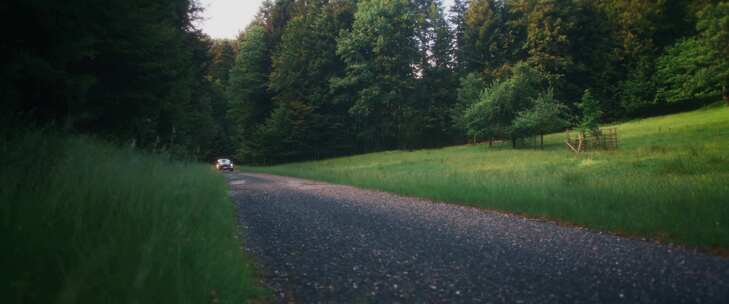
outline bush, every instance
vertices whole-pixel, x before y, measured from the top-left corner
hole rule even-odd
[[[657,97],[669,103],[690,102],[706,103],[713,102],[720,98],[722,94],[722,79],[729,69],[729,65],[718,59],[718,54],[703,41],[694,37],[679,42],[667,50],[666,54],[658,59],[657,81],[659,86]]]

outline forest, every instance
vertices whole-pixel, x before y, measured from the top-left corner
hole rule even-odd
[[[439,0],[273,0],[264,2],[255,21],[234,40],[214,40],[194,26],[202,8],[193,0],[26,1],[12,0],[2,4],[4,41],[0,44],[3,110],[3,126],[31,125],[56,129],[73,134],[85,134],[145,150],[163,151],[182,158],[207,159],[226,156],[247,164],[267,164],[315,159],[385,150],[430,148],[492,139],[509,140],[516,146],[519,140],[569,128],[595,128],[598,124],[688,110],[729,99],[729,0],[457,0],[449,9]]]

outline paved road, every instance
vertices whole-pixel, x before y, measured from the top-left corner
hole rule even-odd
[[[236,173],[228,176],[237,208],[246,249],[260,263],[264,284],[273,289],[279,303],[729,303],[729,259],[705,255],[666,246],[492,212],[375,192],[284,177]]]

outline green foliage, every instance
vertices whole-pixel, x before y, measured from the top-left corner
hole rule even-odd
[[[175,109],[172,124],[172,132],[169,145],[171,151],[178,150],[177,155],[187,155],[192,158],[209,160],[219,156],[220,152],[230,148],[229,143],[222,139],[228,136],[227,124],[221,113],[225,111],[225,101],[217,87],[218,83],[209,76],[210,72],[209,68],[212,63],[209,51],[213,44],[208,38],[196,32],[195,39],[188,43],[194,62],[201,64],[193,66],[190,70],[195,80],[190,87],[190,98],[178,101],[168,106]]]
[[[718,81],[721,86],[723,98],[729,104],[729,9],[729,3],[725,1],[720,1],[713,5],[707,5],[698,15],[699,20],[696,27],[700,31],[700,35],[713,50],[715,55],[714,60],[714,65],[718,67],[724,67],[717,69],[718,76],[717,77]]]
[[[337,54],[342,58],[346,65],[346,76],[333,82],[335,86],[354,92],[353,104],[349,111],[353,117],[358,140],[371,149],[395,148],[401,135],[401,127],[404,122],[403,116],[405,109],[412,106],[411,98],[415,85],[412,67],[417,63],[418,49],[414,35],[416,26],[415,11],[407,0],[367,0],[358,3],[352,30],[343,33],[339,39]]]
[[[290,20],[284,31],[281,43],[273,57],[273,66],[270,77],[269,87],[278,101],[294,100],[298,98],[305,98],[315,105],[319,106],[328,102],[329,88],[329,79],[343,73],[343,64],[336,54],[337,43],[336,39],[340,30],[348,29],[351,21],[352,8],[340,8],[336,9],[313,8],[305,13]]]
[[[721,58],[726,59],[729,54],[729,2],[723,1],[712,1],[716,3],[712,5],[706,5],[706,7],[698,13],[697,30],[701,32],[701,37],[706,40],[709,45],[716,51]]]
[[[457,92],[457,102],[454,106],[451,111],[452,120],[454,121],[454,127],[458,130],[466,134],[468,129],[468,123],[465,117],[465,112],[472,106],[479,101],[481,94],[486,86],[486,84],[482,78],[476,73],[470,73],[460,80],[460,85]]]
[[[257,164],[269,164],[287,161],[318,158],[313,144],[322,140],[316,131],[322,126],[316,125],[322,121],[308,104],[300,102],[281,103],[272,113],[270,117],[262,124],[240,150],[239,158],[247,160],[247,162]]]
[[[713,248],[729,249],[729,210],[726,206],[726,199],[729,195],[729,159],[725,153],[729,147],[729,107],[720,107],[711,109],[634,121],[616,125],[620,136],[620,151],[596,152],[578,158],[565,151],[563,132],[545,136],[545,151],[513,150],[502,146],[474,145],[406,152],[384,152],[313,162],[296,163],[264,168],[245,168],[254,171],[293,176],[386,191],[451,203],[505,211],[537,218],[546,218],[606,231],[665,240],[675,243]]]
[[[719,59],[719,56],[713,48],[707,46],[705,42],[696,38],[690,38],[679,42],[668,49],[664,55],[658,59],[656,78],[659,86],[656,98],[670,103],[689,102],[696,102],[703,104],[714,102],[722,96],[722,87],[729,75],[729,61]]]
[[[495,82],[488,88],[482,92],[478,100],[467,107],[459,121],[466,127],[469,136],[493,139],[511,139],[515,147],[517,139],[544,134],[558,130],[567,126],[567,122],[563,117],[567,108],[554,99],[553,89],[546,89],[546,79],[542,73],[524,63],[520,63],[515,66],[510,77],[505,80]],[[480,79],[470,75],[464,79],[460,97],[463,103],[468,103]]]
[[[543,72],[553,85],[557,84],[573,64],[573,59],[570,51],[571,35],[575,22],[575,2],[571,0],[548,0],[544,1],[535,1],[532,8],[528,11],[527,24],[527,33],[526,46],[529,54],[528,63]]]
[[[193,27],[192,21],[198,9],[192,0],[164,0],[142,1],[112,0],[94,4],[78,0],[60,2],[47,0],[29,1],[11,0],[3,3],[2,9],[7,24],[22,24],[23,31],[7,30],[6,41],[14,41],[0,45],[1,99],[9,105],[5,111],[26,116],[35,123],[42,125],[54,125],[70,132],[96,134],[118,142],[133,142],[136,146],[152,149],[176,150],[183,154],[203,157],[211,148],[209,142],[198,140],[209,136],[200,132],[201,125],[207,130],[216,130],[207,96],[211,87],[206,84],[205,69],[209,61],[207,39]],[[186,117],[193,111],[197,117]]]
[[[691,26],[688,22],[688,10],[686,6],[687,1],[605,1],[602,5],[608,13],[613,25],[615,38],[621,47],[618,51],[624,62],[630,64],[633,59],[639,59],[643,56],[654,55],[662,48],[671,45],[678,38],[691,31]]]
[[[656,60],[664,48],[670,46],[678,39],[691,32],[691,27],[686,20],[690,20],[686,6],[687,1],[609,1],[605,6],[612,20],[615,39],[620,47],[615,50],[623,66],[617,94],[623,109],[630,115],[645,115],[662,108],[656,99],[657,88],[655,78],[656,68]]]
[[[581,101],[578,105],[581,111],[581,115],[578,126],[581,130],[595,133],[599,132],[599,124],[603,113],[600,108],[600,102],[594,97],[589,89],[584,91]]]
[[[416,35],[419,48],[420,61],[417,66],[417,73],[421,76],[415,79],[415,97],[410,107],[404,110],[403,128],[399,148],[431,147],[453,142],[451,129],[453,124],[449,111],[456,102],[455,92],[456,80],[453,76],[453,37],[452,32],[445,18],[440,1],[430,0],[418,0]]]
[[[729,83],[729,44],[729,3],[722,2],[708,4],[702,9],[698,11],[696,28],[698,35],[680,41],[668,49],[665,54],[658,59],[657,83],[659,83],[658,98],[670,103],[686,103],[691,102],[701,104],[711,103],[721,97],[728,98],[727,87]]]
[[[569,35],[569,52],[573,65],[569,66],[560,82],[560,87],[554,89],[560,91],[557,96],[569,107],[571,112],[575,110],[574,103],[579,100],[585,89],[591,88],[592,92],[602,103],[603,109],[609,109],[606,113],[606,118],[614,120],[625,116],[617,97],[617,83],[621,77],[620,73],[621,67],[616,51],[619,47],[612,31],[614,25],[610,22],[609,13],[600,8],[603,1],[577,1],[573,9],[575,16],[571,19],[573,23]]]
[[[504,46],[505,33],[503,11],[498,1],[492,0],[475,0],[470,2],[464,17],[465,21],[464,41],[465,41],[462,52],[462,59],[466,65],[467,71],[478,72],[484,73],[487,80],[494,80],[493,74],[495,70],[505,63],[505,57],[503,53],[506,49]]]
[[[472,96],[487,88],[476,80],[476,76],[486,83],[507,83],[521,61],[541,72],[566,115],[578,113],[580,96],[588,87],[599,101],[606,121],[682,110],[729,97],[729,25],[727,1],[521,0],[456,0],[447,23],[442,0],[268,0],[263,3],[254,22],[235,41],[211,40],[193,27],[200,9],[193,0],[108,1],[102,6],[75,0],[58,3],[48,0],[26,1],[12,0],[2,8],[11,24],[30,24],[24,28],[30,35],[10,30],[0,50],[2,60],[0,92],[9,112],[27,115],[32,122],[60,127],[72,132],[89,133],[153,150],[173,151],[179,156],[202,158],[237,155],[264,155],[257,135],[275,109],[300,104],[311,111],[307,125],[311,126],[307,151],[290,151],[292,155],[314,158],[385,149],[435,147],[462,141],[467,135],[519,138],[512,122],[520,112],[528,113],[543,90],[512,102],[479,103]],[[288,160],[273,155],[264,159]]]
[[[0,215],[0,241],[7,245],[0,253],[0,280],[5,283],[0,287],[6,303],[179,303],[243,303],[260,294],[250,263],[241,253],[239,239],[235,237],[236,223],[225,180],[208,165],[170,161],[169,157],[147,154],[131,149],[103,144],[86,138],[15,129],[12,133],[1,133],[0,158],[3,168],[0,172]]]
[[[552,90],[548,90],[547,92],[539,95],[533,102],[533,106],[525,111],[519,112],[513,123],[514,132],[525,137],[527,136],[542,135],[561,130],[570,124],[563,116],[566,111],[566,107],[555,100],[554,95]]]
[[[341,128],[349,117],[348,111],[350,104],[346,100],[342,100],[330,86],[330,80],[345,75],[345,64],[336,54],[338,33],[351,27],[354,9],[353,5],[343,2],[338,5],[326,6],[312,5],[304,12],[290,20],[283,34],[280,46],[273,57],[273,66],[268,85],[276,104],[301,103],[312,111],[312,117],[316,117],[316,121],[309,122],[312,126],[308,131],[310,135],[298,138],[299,140],[310,139],[304,144],[309,147],[305,150],[297,150],[297,146],[288,146],[289,151],[281,151],[269,156],[279,161],[288,160],[282,155],[289,155],[297,160],[304,155],[311,157],[336,156],[352,143],[346,128]],[[317,147],[315,152],[312,147]]]
[[[478,101],[484,88],[486,87],[485,82],[477,73],[470,73],[461,80],[460,88],[459,86],[458,91],[458,102],[469,105],[473,104]]]
[[[546,85],[544,76],[540,72],[524,63],[520,63],[513,68],[512,75],[506,80],[494,82],[491,86],[482,92],[479,101],[466,110],[464,117],[467,124],[469,136],[492,138],[506,138],[514,140],[522,136],[513,128],[513,121],[519,113],[532,107],[533,101],[545,92]]]
[[[210,100],[213,121],[217,124],[218,131],[210,141],[212,145],[209,158],[205,159],[212,159],[222,157],[230,157],[235,154],[236,148],[232,141],[233,129],[228,115],[229,105],[226,91],[229,85],[230,71],[235,63],[237,49],[236,42],[231,40],[214,40],[209,50],[211,59],[206,78],[210,83],[210,89],[207,93]]]
[[[534,104],[549,98],[546,88],[550,87],[561,113],[553,124],[563,126],[563,117],[576,116],[580,110],[579,103],[585,89],[590,89],[606,121],[679,110],[677,99],[686,99],[681,104],[700,104],[718,98],[727,81],[721,49],[726,51],[723,1],[658,1],[490,0],[456,1],[451,8],[450,25],[446,23],[441,0],[294,1],[266,1],[257,20],[265,29],[270,56],[259,60],[271,60],[273,67],[266,79],[272,104],[302,103],[310,107],[316,120],[307,124],[321,129],[312,129],[316,153],[304,153],[317,157],[386,149],[432,147],[463,141],[464,137],[494,137],[515,139],[536,134],[534,120],[548,113],[550,103]],[[508,87],[518,84],[512,77],[520,62],[524,62],[541,73],[542,83],[539,90],[520,92]],[[252,133],[271,115],[270,109],[258,114]],[[702,41],[705,51],[688,44],[678,46],[677,41]],[[238,146],[250,146],[254,136],[239,136]],[[519,125],[515,127],[515,119],[521,114]]]
[[[211,58],[211,61],[209,70],[210,77],[213,82],[218,82],[218,84],[225,87],[228,83],[229,77],[229,73],[235,63],[236,55],[236,50],[237,48],[234,41],[226,40],[214,40],[209,50]]]
[[[305,4],[310,1],[282,0],[265,0],[262,5],[258,13],[257,18],[253,23],[263,26],[267,33],[267,43],[272,46],[277,46],[280,42],[284,31],[288,22],[299,13],[298,11],[300,6]]]
[[[451,8],[449,21],[454,27],[453,31],[454,41],[453,50],[455,62],[456,75],[463,75],[467,69],[468,61],[467,62],[466,45],[466,28],[467,28],[465,16],[468,8],[469,0],[454,0]]]
[[[229,100],[229,116],[235,129],[234,142],[238,145],[243,142],[255,132],[255,128],[266,119],[271,109],[271,102],[266,90],[268,74],[271,66],[268,61],[270,57],[265,28],[254,23],[246,31],[243,39],[240,43],[239,52],[234,65],[231,70],[227,95]]]
[[[645,56],[637,62],[635,66],[631,68],[627,75],[627,78],[620,82],[620,93],[621,105],[625,111],[631,115],[641,114],[653,110],[656,106],[656,101],[655,97],[656,89],[656,83],[654,78],[655,68],[654,58]]]

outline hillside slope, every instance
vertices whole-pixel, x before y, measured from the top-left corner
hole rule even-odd
[[[714,108],[617,124],[620,137],[619,151],[575,154],[565,149],[563,133],[553,134],[545,138],[545,150],[522,149],[514,150],[507,145],[491,147],[481,144],[411,152],[385,152],[320,161],[289,164],[270,167],[255,167],[242,170],[300,177],[381,190],[395,193],[523,214],[532,217],[551,219],[598,229],[677,242],[688,245],[729,249],[729,145],[729,108],[722,106]]]

